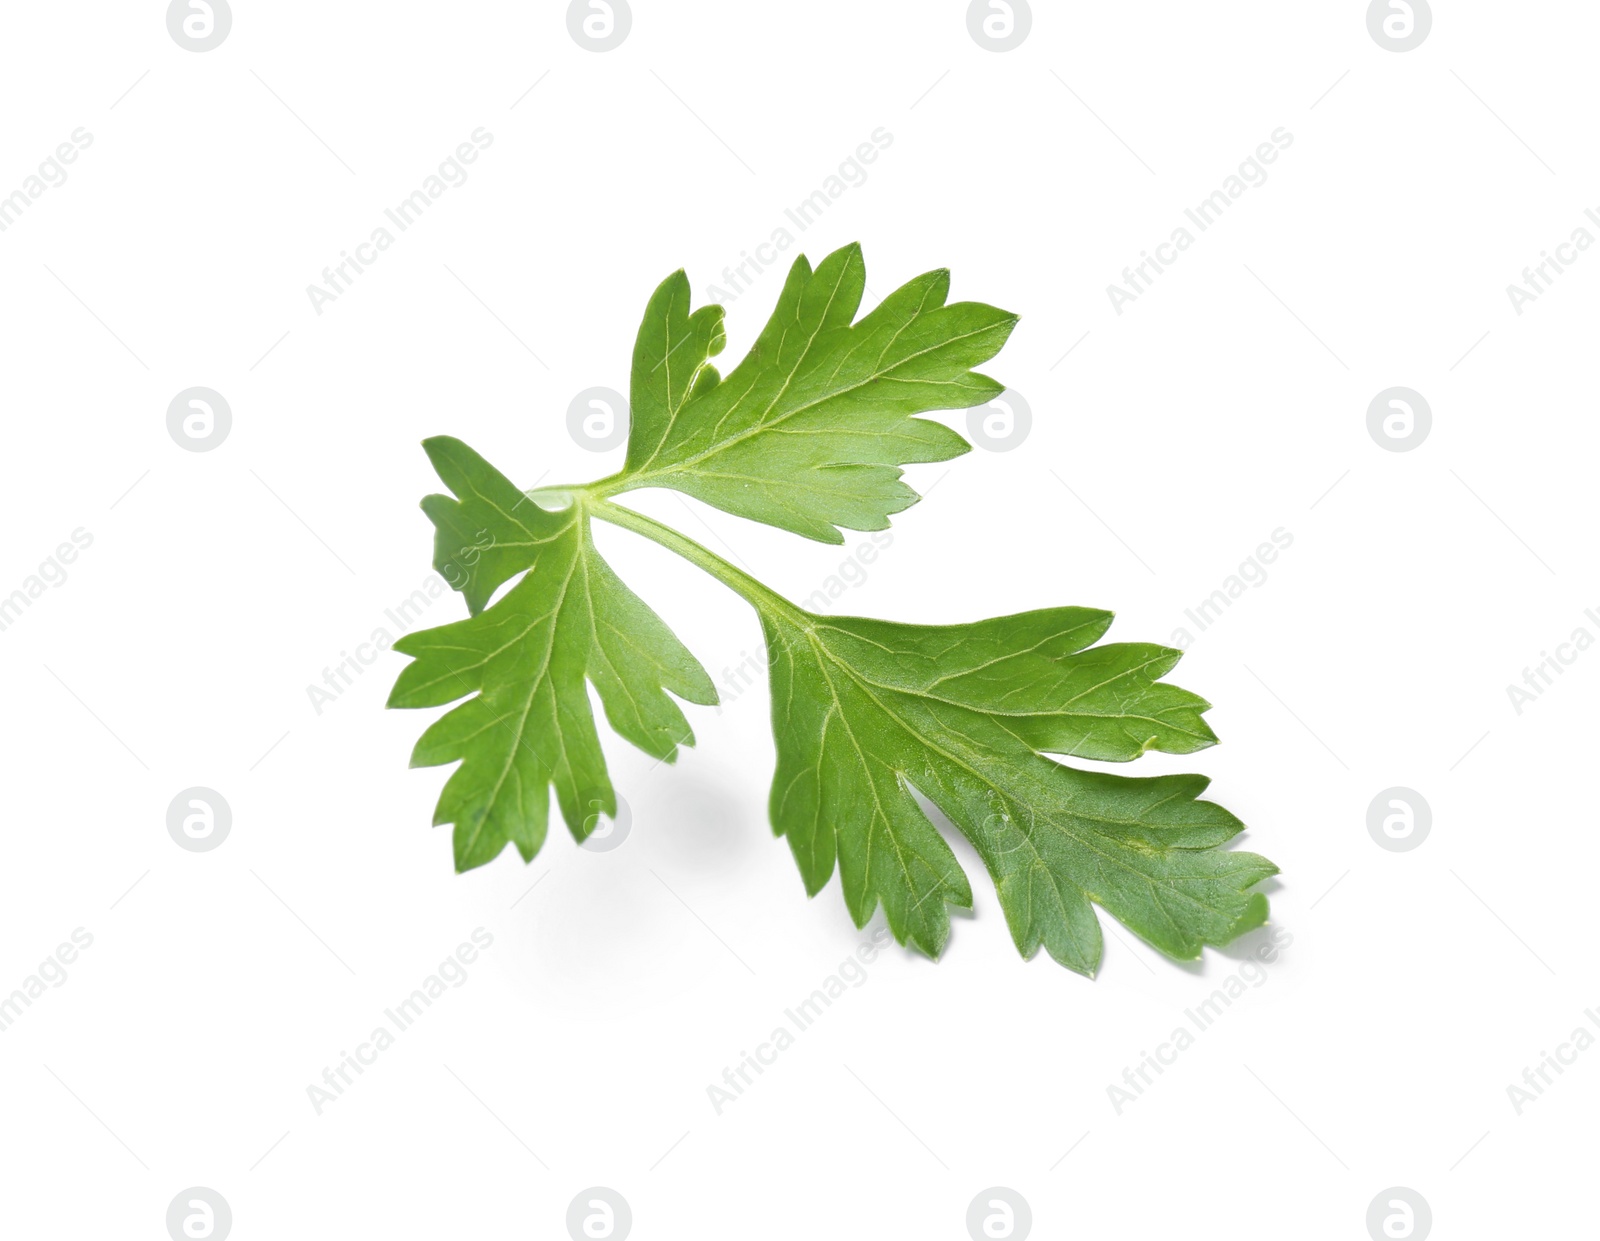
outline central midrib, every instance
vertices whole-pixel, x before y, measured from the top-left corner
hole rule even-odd
[[[786,421],[806,411],[887,376],[920,357],[990,330],[993,324],[982,328],[942,340],[937,344],[908,355],[884,370],[875,371],[857,382],[831,391],[770,420],[759,422],[745,431],[718,443],[683,461],[654,469],[643,469],[638,473],[620,478],[613,494],[645,485],[647,480],[689,470],[702,461],[728,450],[746,440],[779,426]],[[798,365],[785,380],[784,391],[800,369]],[[662,451],[659,446],[651,460]]]

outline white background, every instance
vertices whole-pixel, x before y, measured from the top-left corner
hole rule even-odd
[[[965,1237],[968,1202],[996,1184],[1027,1198],[1036,1236],[1365,1237],[1367,1204],[1390,1185],[1425,1196],[1439,1237],[1566,1236],[1587,1199],[1600,1054],[1585,1054],[1518,1116],[1505,1090],[1600,1004],[1592,967],[1594,652],[1518,715],[1505,691],[1600,605],[1592,558],[1596,254],[1517,315],[1505,287],[1599,207],[1592,4],[1441,3],[1423,46],[1397,55],[1368,37],[1364,3],[1038,4],[1029,39],[1004,55],[977,46],[960,3],[636,4],[628,40],[598,55],[568,37],[563,4],[236,3],[229,39],[200,55],[174,45],[159,2],[8,6],[0,51],[0,195],[14,190],[80,125],[94,143],[0,238],[0,350],[7,416],[0,595],[20,587],[78,526],[94,543],[0,638],[8,808],[0,874],[0,994],[18,985],[78,926],[95,942],[0,1038],[4,1215],[16,1236],[159,1238],[174,1194],[207,1185],[232,1204],[235,1237],[557,1237],[580,1189],[614,1187],[644,1238]],[[1176,680],[1211,699],[1220,749],[1139,770],[1202,770],[1283,873],[1268,892],[1292,943],[1253,988],[1120,1115],[1106,1093],[1261,943],[1264,930],[1190,968],[1168,963],[1112,923],[1098,981],[1017,957],[983,868],[958,840],[977,898],[938,965],[894,949],[720,1116],[705,1092],[859,944],[835,883],[811,902],[764,813],[773,758],[764,686],[690,716],[699,744],[665,768],[601,731],[633,832],[613,853],[580,851],[557,825],[540,856],[453,875],[448,831],[427,826],[444,771],[406,769],[424,714],[382,710],[402,656],[386,654],[318,715],[306,691],[429,576],[427,434],[459,435],[524,485],[598,478],[621,463],[568,437],[567,402],[595,384],[625,390],[633,330],[654,284],[683,265],[699,297],[880,126],[894,142],[789,254],[864,243],[871,303],[923,269],[950,266],[954,291],[1022,314],[992,373],[1027,397],[1035,425],[1021,447],[908,471],[928,500],[894,520],[894,541],[838,611],[946,623],[1061,603],[1115,608],[1113,639],[1164,640],[1279,526],[1294,544],[1190,649]],[[742,603],[661,549],[605,528],[600,547],[719,680],[760,638]],[[630,501],[804,599],[851,554],[657,493]],[[320,1117],[305,1090],[480,925],[494,947]],[[1105,289],[1281,126],[1294,144],[1146,295],[1116,314]],[[320,316],[305,291],[480,126],[494,143],[427,215]],[[168,401],[195,384],[226,395],[234,429],[214,452],[183,452],[165,429]],[[1415,452],[1384,452],[1366,431],[1367,403],[1394,384],[1426,395],[1434,429]],[[184,852],[166,832],[167,803],[194,784],[225,795],[234,827],[215,852]],[[1434,828],[1416,851],[1386,852],[1367,833],[1368,802],[1397,784],[1426,797]],[[782,284],[775,269],[729,306],[729,359],[749,346]],[[466,614],[449,595],[426,623]]]

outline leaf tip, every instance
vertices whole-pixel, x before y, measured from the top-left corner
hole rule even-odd
[[[420,443],[430,460],[437,464],[441,456],[446,453],[465,446],[463,442],[455,437],[446,435],[435,435],[423,439]]]

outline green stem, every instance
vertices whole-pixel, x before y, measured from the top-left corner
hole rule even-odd
[[[631,480],[622,471],[585,485],[585,490],[593,497],[597,499],[604,499],[610,496],[632,488],[628,485]]]
[[[803,626],[806,618],[793,604],[738,568],[672,528],[634,511],[590,494],[585,495],[583,501],[592,515],[641,535],[670,549],[706,572],[749,602],[759,612],[774,611]]]

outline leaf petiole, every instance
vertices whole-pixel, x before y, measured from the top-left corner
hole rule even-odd
[[[683,557],[741,596],[757,610],[775,612],[800,625],[806,626],[806,615],[786,599],[700,544],[665,525],[632,510],[580,491],[581,501],[593,516],[646,537]]]

